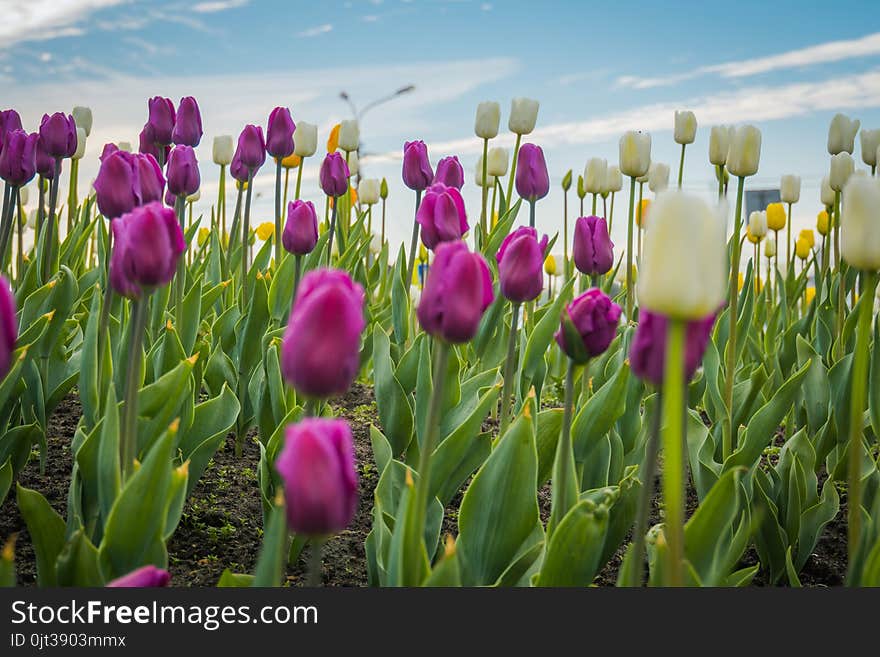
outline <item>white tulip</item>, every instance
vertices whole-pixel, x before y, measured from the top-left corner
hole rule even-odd
[[[126,141],[121,141],[117,143],[117,148],[122,151],[128,152],[132,152],[132,146],[130,142]]]
[[[39,212],[36,207],[27,214],[26,227],[35,230],[37,226]]]
[[[875,271],[880,270],[880,230],[876,229],[880,221],[880,180],[861,176],[854,176],[848,183],[843,192],[842,216],[840,225],[841,245],[841,255],[848,264],[858,269]]]
[[[371,237],[369,250],[375,257],[381,253],[383,245],[380,234],[373,233]]]
[[[354,178],[358,174],[359,168],[359,159],[356,151],[352,151],[346,153],[346,159],[349,170],[349,177]]]
[[[829,178],[829,183],[832,189],[836,192],[842,192],[848,180],[855,170],[855,162],[851,155],[847,152],[843,151],[831,157],[831,164]]]
[[[186,203],[194,203],[200,200],[201,196],[201,190],[197,189],[194,193],[186,197]]]
[[[76,126],[83,129],[87,137],[90,136],[93,124],[92,110],[88,107],[82,106],[75,106],[72,111],[72,115]]]
[[[727,261],[723,219],[701,198],[676,190],[669,190],[659,195],[651,207],[651,219],[646,230],[637,290],[640,306],[677,320],[701,319],[717,311],[726,297],[726,278],[725,265]]]
[[[664,163],[651,163],[649,170],[648,179],[649,189],[656,194],[667,189],[669,185],[670,167]]]
[[[676,111],[674,125],[674,139],[676,143],[684,145],[693,143],[695,139],[697,128],[697,122],[694,113],[690,111]]]
[[[362,204],[371,205],[378,203],[379,199],[380,185],[379,180],[370,178],[371,179],[363,179],[359,182],[357,190],[359,199]]]
[[[772,239],[766,239],[763,244],[763,253],[766,258],[773,258],[776,254],[777,251],[776,246],[776,241]]]
[[[862,129],[860,133],[860,140],[862,160],[867,166],[876,166],[878,162],[878,152],[880,152],[880,129]]]
[[[799,176],[788,174],[789,175],[782,175],[780,187],[780,200],[784,203],[788,203],[793,204],[799,201],[801,186],[801,180]]]
[[[827,147],[828,153],[832,155],[838,154],[842,152],[852,153],[854,149],[854,144],[855,136],[859,129],[860,123],[858,119],[852,120],[845,115],[838,113],[832,119],[829,128]]]
[[[598,194],[602,192],[606,183],[607,171],[607,161],[602,158],[590,158],[585,167],[583,177],[583,186],[585,191],[590,194]]]
[[[834,206],[835,202],[835,193],[830,184],[830,176],[824,176],[821,183],[820,190],[820,197],[821,203],[825,206]]]
[[[26,206],[28,202],[29,198],[29,192],[27,186],[23,186],[19,188],[19,199],[22,206]]]
[[[732,176],[744,177],[753,175],[757,172],[759,164],[761,147],[761,133],[759,129],[749,124],[735,128],[731,133],[726,165]]]
[[[77,143],[77,147],[75,153],[71,156],[73,160],[81,160],[84,155],[86,146],[87,136],[85,129],[81,127],[76,127]]]
[[[475,169],[475,178],[474,176],[475,184],[479,187],[483,187],[483,160],[482,155],[479,155],[477,161]],[[488,174],[488,162],[487,167],[486,187],[493,188],[497,180],[495,176]]]
[[[531,133],[535,128],[539,107],[539,101],[528,98],[514,98],[511,103],[511,110],[508,125],[509,130],[514,133],[520,135],[526,135]]]
[[[620,192],[622,188],[622,176],[619,167],[616,165],[608,166],[605,184],[602,190],[602,194]]]
[[[497,136],[499,128],[500,118],[500,107],[499,103],[492,101],[485,101],[480,103],[477,108],[475,122],[475,135],[483,139],[491,139]]]
[[[228,166],[232,161],[234,153],[234,143],[232,135],[220,135],[214,137],[212,152],[213,160],[215,164],[223,166]]]
[[[748,226],[748,230],[751,235],[759,240],[764,238],[767,234],[768,230],[767,216],[765,211],[752,211],[749,217]]]
[[[649,169],[651,158],[651,138],[649,133],[638,131],[628,131],[621,138],[619,144],[619,166],[622,174],[636,178],[646,175]]]
[[[726,164],[730,143],[731,137],[734,127],[727,125],[720,125],[718,126],[712,126],[710,133],[709,150],[709,157],[710,163],[716,166],[722,166]]]
[[[302,158],[306,157],[310,157],[316,153],[317,149],[317,126],[300,120],[296,125],[294,132],[294,154]]]
[[[496,177],[501,177],[507,174],[509,164],[508,159],[508,153],[507,149],[500,147],[496,147],[488,150],[487,163],[487,174]]]
[[[357,120],[341,120],[338,141],[338,146],[344,151],[354,152],[358,150],[359,142],[359,128]]]

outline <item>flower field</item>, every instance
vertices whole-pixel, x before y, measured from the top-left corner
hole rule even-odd
[[[652,161],[652,135],[636,130],[620,136],[618,163],[590,157],[581,173],[550,172],[540,144],[529,141],[541,114],[538,100],[515,98],[503,117],[499,102],[479,103],[472,132],[481,154],[467,175],[456,154],[431,152],[423,140],[404,143],[400,176],[411,198],[410,213],[387,212],[388,180],[362,177],[360,124],[344,120],[326,134],[282,106],[235,136],[212,134],[195,97],[148,99],[138,145],[106,143],[95,180],[87,186],[77,175],[94,122],[89,107],[44,115],[38,126],[24,126],[16,109],[0,112],[0,176],[4,180],[0,250],[0,583],[7,586],[365,586],[398,587],[880,586],[880,329],[875,322],[880,254],[880,134],[839,113],[830,120],[827,143],[828,173],[818,199],[801,198],[801,179],[792,173],[779,180],[779,201],[747,213],[744,191],[761,164],[761,131],[752,125],[704,127],[718,191],[703,196],[683,190],[684,162],[706,157],[694,149],[699,117],[686,110],[669,117],[681,161],[672,166]],[[535,227],[550,194],[564,197],[564,211],[546,236]],[[816,228],[794,232],[793,205],[816,206]],[[203,178],[220,173],[218,193],[198,215]],[[258,193],[274,199],[270,221],[251,211]],[[306,200],[304,171],[316,172],[321,201]],[[213,162],[198,161],[196,149],[211,134]],[[412,231],[405,244],[390,239],[390,225]],[[465,203],[463,185],[476,185],[480,203]],[[626,243],[612,243],[613,224],[625,225]]]

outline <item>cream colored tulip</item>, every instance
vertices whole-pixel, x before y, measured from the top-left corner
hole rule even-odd
[[[763,244],[763,253],[766,258],[772,258],[776,255],[777,251],[776,245],[776,241],[772,239],[766,239]]]
[[[754,211],[749,215],[748,230],[751,235],[759,241],[767,235],[768,227],[767,214],[763,211]]]
[[[73,160],[80,160],[84,157],[87,139],[87,133],[84,128],[77,126],[76,130],[77,138],[77,145],[75,153],[71,156]]]
[[[651,135],[646,132],[628,131],[621,138],[619,144],[619,165],[621,173],[627,176],[637,178],[647,174],[651,160]]]
[[[359,142],[359,126],[357,120],[343,120],[340,124],[338,147],[344,151],[354,152],[358,150]]]
[[[508,123],[508,127],[511,132],[520,135],[526,135],[531,133],[535,128],[539,107],[539,101],[528,98],[514,98],[511,103],[511,109]]]
[[[358,194],[358,198],[361,203],[369,206],[378,203],[380,196],[380,184],[379,180],[370,178],[371,179],[363,179],[359,182],[357,190]]]
[[[615,165],[608,166],[605,184],[602,191],[603,194],[620,192],[622,188],[622,176],[619,167]]]
[[[584,190],[590,194],[600,194],[605,186],[608,166],[606,160],[602,158],[592,158],[588,160],[584,170],[583,178],[584,182]]]
[[[234,153],[234,143],[232,135],[221,135],[213,137],[212,154],[214,163],[221,166],[228,166],[232,161]]]
[[[838,113],[833,117],[829,126],[827,148],[829,155],[836,155],[843,152],[852,153],[854,149],[855,136],[859,129],[860,123],[858,119],[852,120],[844,114]]]
[[[656,194],[667,189],[669,185],[670,167],[664,163],[652,163],[649,168],[648,183],[650,191]]]
[[[475,120],[475,135],[483,139],[491,139],[497,136],[499,130],[500,118],[500,107],[499,103],[492,101],[484,101],[479,104],[477,108]]]
[[[301,158],[313,156],[317,150],[317,138],[318,130],[316,125],[303,121],[299,121],[296,125],[294,132],[294,154]]]
[[[359,169],[359,159],[356,151],[346,152],[347,157],[346,158],[349,171],[350,178],[354,179],[358,173]]]
[[[709,157],[710,163],[716,166],[721,166],[726,164],[730,143],[731,135],[734,128],[728,125],[712,126],[710,131],[709,150]]]
[[[784,203],[788,203],[793,204],[799,201],[801,186],[801,180],[799,176],[793,175],[783,175],[781,179],[780,192],[780,200]]]
[[[22,206],[26,206],[28,202],[29,198],[29,191],[27,186],[23,186],[19,188],[19,199]]]
[[[81,128],[85,131],[86,137],[90,136],[93,125],[93,117],[91,108],[84,106],[75,106],[72,111],[72,115],[75,123],[78,128]]]
[[[726,162],[726,166],[732,176],[743,177],[754,175],[757,171],[759,166],[761,147],[761,133],[759,129],[750,125],[744,125],[733,129],[730,139],[730,144]]]
[[[483,187],[483,160],[482,155],[479,155],[476,163],[474,179],[475,183],[478,187]],[[487,167],[486,187],[493,188],[498,178],[488,173],[488,162]]]
[[[861,129],[860,136],[861,155],[864,163],[869,166],[876,166],[878,162],[878,152],[880,152],[880,129]]]
[[[836,192],[842,192],[848,180],[855,170],[855,161],[848,152],[844,151],[832,156],[829,178],[829,183],[832,189]]]
[[[841,255],[848,264],[861,270],[880,271],[880,215],[880,183],[877,179],[855,175],[847,184],[843,192],[842,216],[840,225],[841,245]]]
[[[487,165],[487,174],[496,177],[501,177],[506,175],[509,167],[509,157],[507,149],[500,147],[496,147],[488,150]]]
[[[674,139],[676,143],[684,145],[693,143],[695,139],[697,128],[697,121],[693,112],[689,111],[676,111],[674,125]]]

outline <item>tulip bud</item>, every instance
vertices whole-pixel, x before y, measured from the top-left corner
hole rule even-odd
[[[730,143],[726,166],[732,176],[743,177],[754,175],[757,171],[759,165],[761,146],[761,133],[759,129],[750,125],[745,125],[733,129],[730,138]]]
[[[162,206],[159,202],[153,202],[111,221],[114,241],[110,265],[110,282],[116,292],[123,296],[134,299],[170,282],[174,276],[179,258],[186,246],[180,226],[173,210]]]
[[[826,236],[829,234],[830,220],[829,213],[825,210],[821,210],[817,215],[817,230],[822,236]]]
[[[19,128],[7,133],[3,147],[0,151],[0,177],[12,186],[21,186],[26,184],[34,178],[37,170],[37,152],[39,135],[35,133],[29,134]]]
[[[805,261],[809,257],[811,250],[809,240],[801,236],[802,237],[798,237],[795,243],[795,252],[797,257]]]
[[[263,222],[257,226],[254,230],[256,235],[259,240],[264,242],[274,235],[274,222]]]
[[[768,222],[766,212],[758,211],[754,211],[749,215],[748,226],[748,233],[756,242],[760,242],[766,235],[768,231]]]
[[[539,107],[539,101],[527,98],[513,98],[511,104],[511,108],[508,125],[509,130],[514,134],[523,135],[530,134],[535,128]]]
[[[441,242],[459,240],[469,227],[465,211],[464,203],[460,193],[456,188],[437,183],[428,188],[417,211],[416,220],[421,227],[421,240],[426,247],[433,250]]]
[[[174,104],[170,99],[157,96],[152,98],[148,102],[148,109],[149,115],[147,124],[150,128],[154,143],[161,145],[168,145],[173,142],[172,135],[176,119]]]
[[[629,358],[633,374],[643,380],[658,386],[662,385],[665,368],[665,358],[668,320],[664,315],[640,309],[638,326],[630,349]],[[700,364],[710,337],[716,316],[714,312],[704,318],[688,321],[685,334],[685,380],[690,381]]]
[[[845,152],[851,154],[854,149],[855,136],[859,129],[860,125],[860,120],[852,120],[845,115],[838,113],[832,118],[829,128],[827,147],[828,153],[833,156]]]
[[[544,271],[550,276],[557,276],[557,271],[556,258],[554,254],[549,254],[546,258],[544,262]]]
[[[153,565],[146,565],[107,583],[105,587],[112,588],[149,588],[164,587],[168,585],[171,579],[170,573]]]
[[[605,184],[602,191],[602,194],[620,192],[622,188],[622,177],[620,169],[616,164],[608,167]]]
[[[264,164],[266,157],[266,148],[262,128],[251,124],[245,126],[240,134],[236,151],[233,160],[238,159],[243,167],[253,174]]]
[[[309,201],[298,200],[288,203],[287,220],[282,235],[282,244],[285,250],[295,255],[306,255],[314,249],[318,239],[317,215],[313,203]]]
[[[415,191],[422,191],[430,185],[434,177],[428,157],[427,147],[423,141],[419,140],[405,143],[404,148],[402,172],[403,180],[406,186]]]
[[[824,176],[820,186],[820,197],[821,203],[827,207],[833,207],[835,203],[835,193],[830,184],[830,176]]]
[[[176,115],[174,127],[172,133],[172,141],[176,144],[189,146],[195,148],[200,143],[203,133],[200,112],[197,102],[194,97],[189,96],[181,99]]]
[[[810,249],[815,248],[815,237],[814,233],[812,229],[802,229],[799,234],[799,239],[804,239],[808,244]]]
[[[769,239],[764,241],[763,248],[763,252],[765,257],[769,259],[775,257],[777,252],[776,241]]]
[[[12,361],[12,356],[18,336],[18,321],[16,317],[16,301],[6,277],[0,276],[0,379],[4,378],[9,371]]]
[[[225,166],[229,165],[232,160],[234,149],[234,143],[231,135],[221,135],[215,137],[213,141],[213,148],[212,152],[214,164]]]
[[[556,342],[567,356],[577,363],[585,363],[592,357],[602,354],[614,339],[622,309],[598,288],[591,288],[570,302],[563,311],[561,324],[555,335]]]
[[[178,197],[185,197],[195,193],[200,187],[200,173],[194,149],[190,146],[178,145],[170,153],[167,166],[167,182],[169,192]]]
[[[359,126],[357,120],[343,120],[340,124],[338,140],[338,145],[342,150],[352,152],[358,150],[359,142]]]
[[[780,198],[783,203],[788,203],[793,204],[799,201],[801,186],[801,180],[799,176],[793,175],[783,175],[781,179],[780,190]]]
[[[586,195],[586,191],[585,189],[583,175],[578,175],[577,187],[576,191],[578,196],[582,201]]]
[[[436,338],[452,343],[466,343],[475,336],[484,312],[492,302],[494,295],[490,271],[483,257],[476,253],[471,253],[463,241],[440,243],[435,252],[435,259],[429,270],[417,309],[417,316],[423,330]]]
[[[592,194],[597,194],[601,193],[606,183],[607,173],[607,161],[602,158],[592,158],[588,160],[584,170],[583,178],[585,192]]]
[[[347,391],[360,369],[360,350],[361,334],[365,326],[364,313],[364,289],[352,280],[347,273],[339,270],[320,269],[311,271],[304,276],[299,286],[283,340],[281,352],[281,371],[286,381],[305,397],[326,398],[343,394]]]
[[[479,155],[476,163],[475,172],[475,184],[479,187],[483,187],[483,160],[482,155]],[[488,174],[488,161],[487,164],[487,168],[486,187],[493,188],[497,180],[495,176]]]
[[[283,481],[288,524],[291,531],[306,536],[325,536],[337,533],[346,528],[353,518],[358,506],[358,483],[352,435],[348,422],[341,419],[307,418],[285,428],[285,443],[276,460],[275,467]]]
[[[201,196],[200,188],[193,193],[187,196],[186,199],[186,203],[191,204],[198,202]],[[274,224],[272,224],[274,228]]]
[[[638,295],[641,306],[670,318],[686,320],[702,319],[719,308],[725,297],[725,263],[727,262],[723,220],[700,198],[678,191],[670,191],[661,194],[652,206],[651,221],[646,230],[638,286]]]
[[[71,158],[75,160],[81,160],[83,157],[85,152],[87,136],[85,130],[78,126],[76,130],[77,140],[77,146],[75,151],[72,155]]]
[[[718,167],[726,164],[733,130],[733,126],[725,125],[712,126],[710,133],[709,150],[709,157],[710,163]]]
[[[379,187],[379,181],[376,179],[362,179],[359,183],[358,188],[358,192],[361,203],[369,206],[378,203],[380,190]]]
[[[520,147],[515,180],[517,193],[524,199],[534,201],[547,195],[549,191],[549,176],[542,149],[534,144],[526,143]]]
[[[649,177],[648,182],[650,191],[656,194],[668,188],[669,182],[670,169],[669,165],[662,163],[652,163],[649,169]]]
[[[649,169],[651,158],[651,138],[649,133],[645,132],[628,131],[621,138],[619,144],[619,166],[622,174],[636,178],[646,175]]]
[[[279,159],[286,157],[294,152],[294,133],[296,126],[287,107],[276,107],[271,111],[268,121],[266,135],[266,151],[273,157]]]
[[[348,190],[348,186],[349,170],[344,158],[337,152],[333,152],[327,154],[320,168],[319,177],[321,187],[326,195],[335,198],[344,195]]]
[[[567,192],[571,188],[572,176],[573,172],[570,168],[567,173],[563,177],[561,184],[563,191]]]
[[[301,158],[310,157],[316,153],[317,147],[317,127],[316,125],[301,121],[295,127],[293,135],[294,145],[293,153]]]
[[[573,244],[573,259],[578,270],[582,273],[589,276],[606,274],[612,268],[614,259],[613,244],[608,233],[606,219],[594,216],[578,218],[575,222]]]
[[[506,175],[508,171],[509,161],[508,153],[507,149],[500,147],[495,147],[488,150],[487,169],[487,174],[494,177],[502,177]]]
[[[841,240],[841,256],[851,266],[861,270],[874,271],[880,270],[880,232],[877,228],[880,217],[880,183],[877,179],[858,176],[851,179],[844,190],[840,228]]]
[[[855,170],[855,162],[851,155],[845,150],[831,157],[831,165],[829,177],[830,188],[836,192],[841,192],[844,188],[848,180]]]
[[[76,125],[72,116],[61,113],[56,113],[51,116],[44,114],[39,129],[39,133],[44,149],[49,156],[55,158],[69,158],[76,152],[77,142]]]
[[[352,151],[350,152],[346,152],[347,158],[347,163],[349,170],[349,178],[351,179],[355,177],[358,173],[359,169],[359,159],[358,155],[356,151]]]
[[[93,122],[92,110],[88,107],[82,106],[75,106],[72,111],[72,115],[78,128],[83,128],[87,138],[91,133]]]
[[[497,136],[499,130],[500,116],[500,107],[499,103],[491,101],[484,101],[479,104],[477,108],[475,123],[475,135],[483,139],[491,139]]]
[[[786,212],[785,208],[782,203],[770,203],[766,209],[766,215],[767,225],[769,229],[776,231],[784,229],[787,221]]]
[[[548,238],[545,234],[539,243],[537,236],[537,231],[530,227],[520,227],[505,237],[496,255],[496,260],[498,264],[500,288],[503,296],[514,303],[520,303],[536,299],[541,293],[543,286],[542,264],[544,251],[547,245]]]
[[[380,196],[383,200],[387,199],[388,195],[388,187],[387,180],[383,177],[380,184]]]
[[[444,157],[438,162],[436,170],[433,177],[432,184],[440,183],[460,190],[464,183],[464,171],[462,166],[456,156]]]
[[[674,125],[674,139],[676,143],[684,145],[693,143],[695,139],[697,128],[697,122],[694,113],[690,111],[676,111]]]

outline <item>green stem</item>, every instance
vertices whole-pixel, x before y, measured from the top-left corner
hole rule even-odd
[[[78,178],[78,169],[79,161],[72,158],[69,179],[67,225],[67,234],[71,233],[78,204],[78,196],[77,192]]]
[[[844,318],[844,312],[846,308],[845,289],[845,277],[842,269],[842,265],[840,255],[840,221],[841,203],[840,205],[841,193],[835,190],[834,228],[835,252],[835,262],[838,278],[838,296],[836,324],[835,361],[839,360],[843,355],[844,346],[842,342],[842,335],[845,321]]]
[[[384,245],[385,241],[385,229],[386,207],[386,199],[383,198],[382,201],[381,229],[381,244]]]
[[[175,280],[175,304],[176,320],[180,327],[182,304],[184,294],[186,270],[184,257],[178,258]],[[181,231],[185,235],[185,196],[178,196],[175,201],[175,211],[177,216]]]
[[[52,274],[51,269],[54,256],[54,234],[56,218],[56,210],[62,158],[55,158],[55,174],[50,186],[49,215],[48,219],[49,223],[46,233],[46,240],[44,246],[44,254],[42,276],[42,282],[47,282]]]
[[[307,574],[307,586],[312,588],[323,586],[322,568],[322,555],[325,539],[316,537],[310,538],[310,551]]]
[[[794,230],[791,213],[791,203],[788,203],[787,222],[787,249],[786,270],[792,264],[792,245],[794,241],[793,234],[793,230]]]
[[[475,232],[475,249],[480,249],[482,237],[488,234],[487,225],[487,207],[488,193],[487,180],[488,176],[487,169],[488,147],[488,139],[484,138],[483,141],[482,164],[481,209],[480,230]],[[508,206],[510,203],[508,196]],[[411,279],[411,271],[410,273],[410,281]]]
[[[299,165],[297,168],[297,177],[295,189],[295,200],[299,200],[300,196],[301,187],[302,173],[305,158],[301,158]]]
[[[226,233],[227,228],[226,221],[226,206],[225,179],[226,165],[220,165],[220,172],[218,194],[218,201],[217,205],[219,218],[222,218],[221,231],[219,237],[221,245],[223,242],[223,238]]]
[[[597,195],[594,191],[594,193],[592,193],[592,201],[591,214],[592,216],[596,216],[597,206]]]
[[[301,276],[302,266],[302,255],[298,254],[295,254],[294,259],[295,268],[294,277],[294,284],[293,288],[292,299],[295,299],[299,284]]]
[[[282,205],[281,186],[282,168],[281,159],[278,157],[276,167],[275,196],[275,228],[273,238],[274,253],[276,270],[280,267],[281,259],[281,239],[280,239],[282,227]]]
[[[241,261],[241,309],[242,313],[247,311],[248,298],[247,279],[250,252],[249,245],[249,228],[250,208],[252,195],[254,171],[249,168],[244,212],[242,224]]]
[[[625,276],[626,294],[626,315],[627,321],[633,321],[633,308],[634,298],[632,280],[633,242],[633,233],[636,177],[631,177],[629,204],[627,239],[627,259]]]
[[[407,279],[405,283],[407,290],[411,287],[413,277],[415,260],[415,256],[418,244],[419,229],[419,225],[416,219],[421,200],[422,190],[417,190],[412,234],[410,246],[410,250],[408,256]],[[484,186],[484,206],[483,208],[485,212],[485,201],[486,195]]]
[[[574,361],[569,358],[566,376],[565,387],[565,398],[561,433],[555,454],[552,476],[551,503],[551,513],[548,523],[547,530],[548,538],[569,510],[577,503],[579,491],[571,433],[574,399],[574,374],[576,365]],[[585,373],[587,365],[583,366]]]
[[[508,179],[508,184],[506,200],[508,208],[512,205],[511,197],[518,164],[518,153],[521,145],[522,135],[517,134],[515,142],[515,146],[512,155],[512,159],[510,171]],[[484,163],[485,161],[485,155],[484,157]],[[484,180],[485,178],[485,172],[484,174]]]
[[[725,194],[724,179],[724,165],[717,165],[718,189],[718,197],[719,199],[723,198]]]
[[[536,199],[530,197],[529,201],[530,219],[529,218],[531,228],[535,228],[536,214]]]
[[[608,228],[609,236],[612,232],[614,214],[615,196],[615,192],[612,191],[610,195],[611,197],[610,210],[608,220]]]
[[[329,229],[329,235],[327,249],[327,267],[331,267],[332,253],[332,247],[334,235],[336,227],[337,217],[337,208],[340,196],[333,199],[331,217]]]
[[[733,400],[733,393],[737,356],[737,330],[738,308],[738,277],[740,261],[740,239],[744,184],[744,177],[740,176],[738,180],[736,207],[734,221],[734,230],[732,238],[732,250],[729,287],[729,333],[726,348],[725,387],[725,423],[723,428],[722,447],[723,460],[732,454],[734,433],[733,420],[734,415]]]
[[[132,474],[137,451],[137,435],[138,395],[141,377],[141,357],[142,343],[146,320],[147,299],[142,296],[131,302],[132,307],[128,348],[128,360],[126,374],[125,401],[123,412],[120,452],[121,466],[124,482]]]
[[[563,271],[566,281],[569,277],[568,266],[568,204],[567,200],[569,191],[565,190],[563,200],[563,223],[564,233],[563,246],[564,250],[563,267]]]
[[[662,419],[661,432],[664,452],[663,485],[665,516],[665,533],[668,553],[667,584],[671,586],[683,586],[684,532],[684,495],[685,491],[684,470],[684,439],[682,432],[684,425],[684,358],[686,321],[669,318],[665,360],[662,403]]]
[[[685,153],[686,145],[682,143],[681,147],[681,151],[679,167],[678,176],[678,188],[681,189],[683,181],[683,170],[685,158]]]
[[[511,399],[517,361],[516,354],[518,319],[520,310],[520,304],[512,301],[511,308],[512,314],[503,379],[500,426],[498,435],[499,439],[504,435],[510,423]]]

